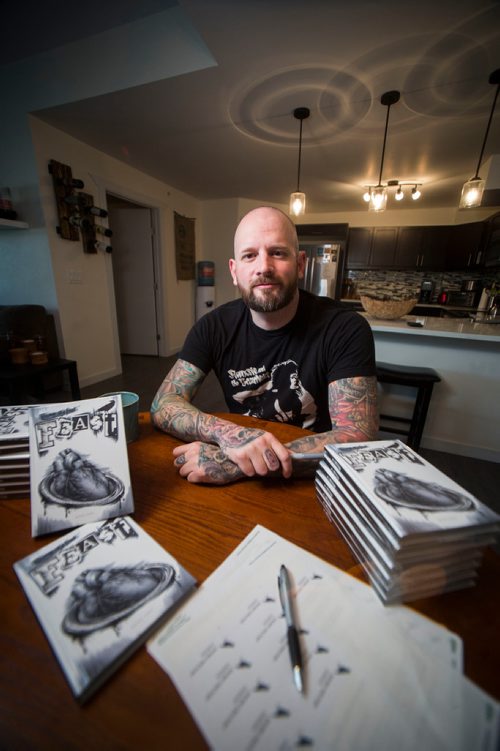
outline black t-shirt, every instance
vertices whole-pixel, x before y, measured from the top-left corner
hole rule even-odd
[[[288,324],[277,330],[263,330],[254,324],[247,306],[240,299],[224,304],[201,318],[189,332],[179,357],[199,368],[207,375],[213,369],[221,385],[229,411],[275,421],[288,422],[320,433],[332,429],[328,406],[328,384],[338,379],[375,375],[375,358],[372,332],[366,320],[357,313],[342,308],[330,298],[316,296],[300,289],[299,305],[295,316]]]

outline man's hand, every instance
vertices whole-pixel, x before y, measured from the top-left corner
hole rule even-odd
[[[272,433],[260,430],[232,425],[228,423],[228,426],[216,433],[217,442],[228,458],[238,466],[244,475],[251,477],[256,474],[264,476],[270,473],[276,473],[279,469],[284,478],[290,478],[292,471],[292,463],[289,451]]]
[[[241,479],[245,476],[236,464],[230,460],[224,452],[218,446],[197,441],[174,448],[173,453],[175,458],[174,463],[182,477],[193,483],[203,483],[221,485]]]
[[[241,431],[257,434],[254,440],[232,449],[223,449],[215,445],[197,441],[177,447],[172,451],[175,458],[174,464],[179,470],[179,474],[192,482],[205,482],[213,484],[224,484],[247,477],[258,475],[263,476],[267,475],[291,477],[292,465],[290,452],[270,434],[256,430],[250,431],[240,428]],[[279,461],[277,451],[280,456],[286,455],[283,462]],[[238,460],[232,459],[235,455]]]

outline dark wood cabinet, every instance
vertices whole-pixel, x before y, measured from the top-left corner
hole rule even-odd
[[[488,268],[495,267],[500,267],[500,212],[487,219],[484,238],[484,255],[483,260],[484,266]]]
[[[347,268],[386,268],[429,271],[477,270],[483,266],[485,241],[487,234],[487,222],[474,222],[469,224],[389,228],[367,227],[349,229],[347,248]]]
[[[429,226],[423,227],[420,268],[427,270],[436,270],[440,271],[446,269],[446,257],[451,227],[444,225],[440,226]]]
[[[472,223],[451,226],[449,235],[446,256],[446,268],[449,270],[471,270],[479,268],[482,263],[484,224],[483,222],[474,222]]]
[[[398,228],[375,228],[373,234],[370,258],[370,266],[381,268],[393,267],[394,266],[398,232]]]
[[[423,241],[424,227],[401,227],[398,231],[398,236],[395,260],[395,266],[398,268],[410,269],[421,268],[423,265],[424,252],[423,254]]]
[[[373,228],[350,228],[348,236],[347,255],[347,268],[361,268],[370,266],[370,255],[373,232]]]

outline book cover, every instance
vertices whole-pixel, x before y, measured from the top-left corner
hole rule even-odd
[[[84,702],[152,632],[164,619],[178,601],[194,587],[195,579],[130,517],[118,518],[81,526],[14,564],[14,569],[71,687],[76,698]]]
[[[134,510],[122,405],[118,395],[65,403],[37,405],[32,407],[29,414],[31,503],[32,536],[36,536],[89,523],[132,513]]]
[[[0,446],[5,442],[11,442],[28,444],[29,416],[30,406],[26,405],[20,405],[18,406],[0,406]]]
[[[342,505],[341,493],[336,493],[334,499],[325,483],[318,477],[316,481],[316,489],[328,518],[337,526],[353,554],[364,568],[373,587],[385,605],[410,601],[421,597],[434,595],[472,585],[477,577],[477,570],[480,564],[479,552],[448,562],[425,561],[391,569],[386,564],[378,549],[372,545],[373,539],[355,526],[345,513],[347,506]]]
[[[459,539],[487,530],[496,534],[500,531],[500,516],[399,440],[384,440],[365,443],[339,444],[326,446],[327,455],[351,478],[382,523],[406,544],[421,544],[426,538]]]

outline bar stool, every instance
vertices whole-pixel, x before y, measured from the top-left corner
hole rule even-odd
[[[381,425],[380,430],[407,436],[406,444],[416,451],[419,449],[434,384],[441,381],[439,374],[434,369],[396,365],[380,362],[376,362],[377,382],[408,387],[417,389],[412,416],[408,417],[402,417],[386,414],[380,414]],[[383,424],[383,420],[399,424],[407,424],[406,428]]]

